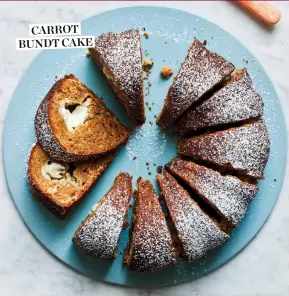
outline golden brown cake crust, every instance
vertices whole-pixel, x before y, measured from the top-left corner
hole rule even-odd
[[[198,205],[191,197],[189,193],[181,186],[178,183],[167,171],[164,171],[162,175],[158,175],[157,178],[162,194],[165,199],[175,230],[176,230],[178,239],[182,246],[182,251],[180,255],[187,260],[195,260],[200,258],[206,254],[210,250],[224,243],[229,237],[226,233],[222,231],[218,225],[206,214],[202,210]]]
[[[129,202],[132,196],[132,177],[127,173],[120,173],[115,179],[114,183],[108,193],[104,196],[78,228],[73,238],[73,242],[78,249],[89,254],[90,255],[99,259],[111,260],[115,258],[120,235],[129,207]]]
[[[27,175],[28,183],[32,193],[39,201],[59,218],[63,219],[68,211],[79,201],[106,169],[112,160],[116,152],[112,152],[93,161],[86,161],[75,163],[72,175],[70,173],[68,180],[60,179],[62,180],[47,180],[43,175],[42,170],[44,165],[55,161],[50,159],[48,155],[43,151],[38,143],[36,143],[31,150],[28,162]],[[56,162],[59,164],[67,168],[69,172],[68,164],[66,163]]]
[[[176,253],[173,245],[172,238],[167,226],[165,217],[163,213],[157,196],[150,181],[139,178],[138,181],[138,188],[135,197],[136,201],[135,210],[133,221],[133,228],[128,248],[124,256],[124,263],[130,269],[141,272],[153,272],[171,265],[175,264]]]
[[[132,29],[117,33],[105,33],[96,38],[95,43],[95,47],[90,49],[92,58],[96,65],[105,73],[110,85],[117,95],[120,101],[123,105],[129,117],[138,123],[143,123],[145,120],[145,114],[143,90],[142,75],[142,57],[140,41],[140,34],[138,30]]]
[[[235,68],[232,63],[229,62],[219,55],[206,49],[204,45],[199,41],[195,40],[190,48],[189,48],[187,56],[182,64],[178,73],[169,89],[163,108],[157,119],[159,126],[165,129],[172,124],[193,104],[199,100],[202,96],[224,80],[233,72]]]
[[[242,181],[236,177],[228,175],[224,176],[218,172],[204,166],[198,165],[192,162],[174,158],[166,166],[166,167],[172,175],[180,179],[197,193],[199,197],[203,199],[223,220],[223,224],[227,224],[228,227],[233,228],[238,225],[246,213],[248,205],[256,195],[258,191],[258,185]]]
[[[259,118],[263,115],[263,103],[262,98],[258,92],[254,89],[252,81],[246,69],[237,70],[235,75],[225,84],[223,88],[218,91],[196,108],[191,109],[183,115],[178,123],[178,132],[181,136],[187,133],[214,127],[223,126],[254,119]]]
[[[68,75],[55,83],[42,102],[39,107],[35,119],[35,129],[38,141],[44,150],[54,159],[67,162],[84,160],[95,158],[115,148],[119,145],[126,141],[130,133],[126,127],[120,123],[114,114],[106,108],[103,102],[89,89],[83,84],[73,75]],[[76,105],[84,102],[89,99],[88,112],[84,122],[71,131],[69,131],[63,118],[60,113],[61,104],[72,104]]]
[[[190,157],[196,160],[201,160],[227,170],[237,172],[242,175],[258,179],[262,179],[264,176],[264,170],[268,160],[270,148],[270,144],[268,132],[266,126],[262,120],[258,120],[258,121],[238,127],[194,137],[181,140],[178,145],[178,152],[182,155]]]

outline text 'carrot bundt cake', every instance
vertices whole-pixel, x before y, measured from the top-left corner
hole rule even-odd
[[[157,119],[157,123],[164,129],[174,123],[180,116],[182,114],[205,94],[227,78],[235,69],[232,64],[216,53],[207,50],[203,44],[197,40],[195,40],[189,50],[184,62],[181,65],[181,67],[170,88],[166,97],[163,108]]]
[[[240,174],[257,179],[262,179],[265,167],[269,156],[270,144],[269,137],[266,126],[262,120],[258,120],[258,121],[238,127],[199,136],[189,138],[181,140],[178,145],[178,152],[182,155],[190,157],[197,160],[201,160],[225,169],[236,171]]]
[[[158,175],[157,178],[162,194],[165,199],[173,225],[177,233],[178,241],[180,242],[182,251],[179,254],[187,260],[195,260],[205,255],[210,250],[224,243],[229,237],[228,235],[219,228],[218,224],[207,215],[202,210],[185,189],[177,183],[177,181],[165,170],[162,175]]]
[[[85,161],[74,163],[65,163],[52,160],[42,149],[38,143],[33,146],[29,157],[27,174],[29,185],[34,196],[39,199],[41,203],[57,216],[58,218],[62,219],[71,208],[79,201],[106,169],[113,158],[115,153],[111,152],[93,161]]]
[[[129,117],[139,123],[143,123],[145,120],[145,114],[143,90],[142,77],[142,58],[140,38],[139,30],[131,29],[118,33],[105,33],[96,38],[95,43],[95,47],[89,49],[93,60],[98,67],[102,70],[112,88],[123,105]]]
[[[99,259],[114,259],[116,256],[116,251],[120,235],[129,207],[129,202],[132,196],[132,185],[131,176],[126,173],[120,173],[115,179],[113,186],[108,192],[93,209],[77,230],[73,238],[73,242],[78,249],[91,255]]]
[[[237,71],[235,75],[226,83],[222,89],[218,91],[211,97],[199,106],[188,111],[180,120],[178,124],[178,133],[183,135],[189,132],[194,132],[198,130],[241,122],[246,120],[260,118],[263,114],[263,103],[262,98],[258,92],[254,89],[252,81],[246,69],[242,69]]]
[[[124,264],[130,269],[141,272],[153,272],[174,264],[176,255],[171,235],[168,228],[165,217],[162,211],[158,198],[150,181],[139,178],[135,195],[136,202],[133,217],[133,222],[132,231],[128,247],[124,255]]]
[[[258,185],[242,181],[236,177],[227,175],[223,176],[218,172],[204,166],[198,165],[192,162],[175,158],[169,163],[166,166],[170,173],[180,179],[197,193],[200,198],[202,199],[215,210],[218,215],[221,216],[224,223],[233,228],[240,223],[246,212],[249,203],[256,195],[258,191]]]
[[[99,98],[73,75],[68,75],[56,82],[44,99],[38,109],[35,119],[35,128],[38,141],[42,148],[55,160],[68,162],[84,160],[97,157],[114,149],[127,140],[130,134],[127,128],[119,122],[115,115],[110,111],[106,107],[100,98]]]

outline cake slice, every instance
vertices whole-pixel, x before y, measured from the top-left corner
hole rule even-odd
[[[145,120],[145,115],[144,100],[142,78],[142,58],[140,38],[139,30],[131,29],[118,33],[105,33],[96,38],[95,43],[95,47],[89,49],[91,55],[94,62],[103,72],[112,88],[123,105],[129,117],[138,123],[143,123]]]
[[[108,110],[100,98],[99,98],[73,75],[68,75],[56,82],[50,90],[38,108],[35,119],[35,129],[38,142],[50,157],[56,160],[67,162],[78,161],[95,158],[114,149],[127,140],[130,133],[126,127],[120,123],[114,114]]]
[[[197,107],[190,110],[183,116],[181,118],[178,124],[178,134],[183,135],[189,132],[194,132],[202,129],[226,125],[253,119],[260,118],[263,114],[263,103],[262,98],[258,92],[254,89],[252,81],[246,69],[243,69],[236,72],[236,74],[225,85],[222,89],[218,91],[210,98]]]
[[[36,143],[31,150],[28,162],[27,176],[29,185],[32,193],[43,205],[60,219],[64,218],[68,210],[70,210],[85,194],[106,169],[114,157],[115,153],[111,152],[93,161],[86,161],[74,163],[65,163],[52,160],[42,149],[38,143]]]
[[[234,171],[242,175],[258,179],[262,179],[264,176],[264,169],[268,159],[270,147],[270,143],[267,129],[263,121],[259,120],[258,121],[238,127],[190,138],[181,140],[178,145],[178,152],[182,155],[192,157],[193,159],[205,161],[206,163],[211,164],[229,171]]]
[[[170,173],[175,176],[190,187],[207,204],[222,218],[222,224],[232,228],[236,227],[240,222],[246,213],[249,202],[255,197],[258,191],[258,185],[242,181],[236,177],[228,175],[224,176],[213,170],[204,166],[198,165],[192,162],[175,158],[169,163],[166,166]]]
[[[221,230],[217,223],[213,220],[205,213],[202,210],[196,202],[194,202],[188,192],[181,186],[177,182],[168,172],[164,171],[162,175],[158,175],[157,178],[162,194],[166,202],[173,225],[177,233],[178,240],[181,246],[181,251],[180,255],[187,260],[195,260],[200,258],[206,254],[210,250],[224,243],[229,237],[226,233]]]
[[[136,201],[134,210],[132,232],[127,250],[124,255],[124,264],[130,269],[141,272],[153,272],[174,264],[176,255],[172,240],[171,235],[168,229],[165,217],[163,213],[157,196],[150,181],[139,178],[137,186],[138,186],[135,196]]]
[[[127,173],[121,173],[116,177],[112,187],[106,195],[101,199],[99,203],[95,205],[93,209],[86,219],[85,219],[77,230],[73,238],[73,242],[78,249],[89,254],[90,255],[99,259],[113,260],[116,256],[116,251],[120,235],[129,207],[129,202],[132,196],[132,185],[131,176]]]
[[[165,129],[176,121],[184,112],[201,98],[205,94],[212,90],[217,85],[224,81],[235,69],[232,64],[216,53],[207,50],[203,44],[197,40],[195,40],[189,50],[184,62],[182,63],[181,67],[170,88],[166,97],[164,106],[160,114],[157,119],[157,123],[164,129]]]

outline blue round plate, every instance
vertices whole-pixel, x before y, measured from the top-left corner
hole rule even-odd
[[[130,28],[145,28],[150,34],[148,39],[143,38],[142,43],[144,57],[154,59],[153,71],[149,78],[152,85],[149,90],[145,87],[146,99],[151,107],[151,111],[147,108],[147,122],[132,135],[128,144],[122,147],[113,163],[89,193],[64,221],[59,220],[37,202],[30,194],[26,179],[26,160],[35,138],[33,121],[37,107],[56,79],[66,74],[72,73],[102,97],[109,108],[113,110],[123,123],[131,125],[124,112],[100,72],[86,55],[86,50],[81,49],[61,50],[48,50],[40,53],[23,76],[12,98],[6,118],[4,134],[4,162],[8,186],[15,203],[26,224],[42,244],[62,261],[79,271],[95,279],[115,284],[152,287],[169,285],[187,281],[203,275],[215,269],[225,263],[247,245],[260,229],[269,216],[279,194],[285,170],[286,158],[286,129],[278,97],[270,80],[256,59],[239,41],[217,26],[197,16],[180,11],[154,7],[133,7],[106,12],[95,16],[82,22],[83,34],[96,36],[104,32],[113,31],[117,32]],[[166,164],[176,153],[176,139],[168,133],[163,134],[155,124],[155,116],[159,113],[172,78],[163,81],[160,76],[160,69],[164,64],[173,67],[176,73],[187,52],[189,46],[195,38],[208,41],[207,47],[219,53],[239,68],[247,67],[257,89],[262,95],[265,105],[264,117],[270,133],[271,150],[264,181],[260,181],[260,191],[250,206],[248,212],[240,226],[233,232],[229,241],[219,248],[209,253],[207,257],[192,263],[180,262],[174,267],[161,271],[156,274],[141,274],[127,270],[122,264],[121,254],[127,243],[128,229],[122,232],[116,261],[111,262],[100,261],[79,253],[73,246],[71,239],[76,229],[94,205],[110,188],[116,175],[123,170],[133,175],[134,183],[139,176],[152,180],[158,191],[155,180],[156,166]],[[146,162],[150,163],[150,171],[147,170]]]

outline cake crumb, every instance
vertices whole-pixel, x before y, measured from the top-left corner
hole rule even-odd
[[[123,226],[124,230],[125,229],[129,226],[129,223],[126,221],[124,221]]]
[[[143,68],[146,70],[150,70],[151,69],[153,65],[153,61],[151,60],[146,59],[148,60],[144,60],[143,64]]]
[[[89,57],[91,56],[91,53],[89,49],[88,49],[86,53],[86,56]]]
[[[162,173],[163,169],[164,168],[160,165],[159,165],[156,170],[158,174],[159,173]]]
[[[173,70],[172,68],[167,66],[163,66],[161,69],[161,75],[165,78],[167,78],[172,75],[173,71]]]
[[[147,40],[149,36],[149,33],[148,32],[144,32],[143,35],[144,35]]]

